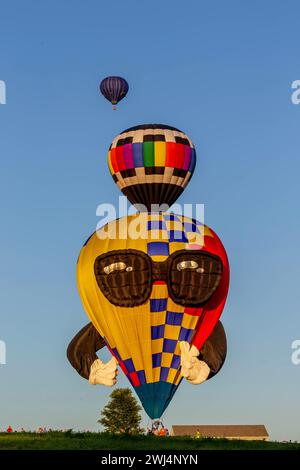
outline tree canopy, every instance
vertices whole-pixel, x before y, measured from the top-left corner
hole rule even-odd
[[[110,400],[101,412],[101,418],[97,421],[104,426],[106,431],[117,434],[121,433],[132,434],[138,434],[144,432],[140,425],[142,419],[140,413],[142,409],[139,405],[136,399],[129,388],[117,388],[110,394]]]

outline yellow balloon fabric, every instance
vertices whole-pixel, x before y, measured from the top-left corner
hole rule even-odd
[[[138,213],[109,223],[92,235],[83,247],[79,256],[77,268],[77,279],[80,296],[84,307],[90,319],[102,337],[139,395],[143,405],[149,415],[154,418],[160,416],[170,401],[182,377],[180,371],[180,340],[191,342],[199,317],[196,313],[190,314],[188,309],[174,303],[169,296],[166,284],[162,282],[154,282],[150,298],[145,304],[133,307],[121,307],[111,304],[98,286],[94,271],[95,260],[98,256],[111,251],[132,249],[139,250],[149,255],[153,261],[163,261],[174,252],[183,249],[202,249],[204,236],[213,237],[209,228],[188,218],[165,213]]]

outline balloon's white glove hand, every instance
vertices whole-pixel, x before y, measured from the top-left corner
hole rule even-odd
[[[190,347],[189,343],[184,341],[180,341],[181,357],[181,372],[182,376],[186,378],[191,384],[199,384],[205,381],[210,373],[210,369],[208,365],[203,361],[201,361],[197,358],[199,354],[199,350],[193,345]]]
[[[96,359],[91,366],[89,378],[89,382],[93,385],[99,384],[107,386],[113,386],[117,381],[116,377],[118,373],[117,367],[118,363],[114,356],[110,360],[110,361],[105,364],[100,359]]]

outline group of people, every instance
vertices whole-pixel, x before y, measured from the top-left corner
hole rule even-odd
[[[46,427],[40,427],[35,431],[40,434],[44,433],[48,432],[47,431]],[[18,432],[17,430],[14,431],[12,427],[12,426],[9,425],[7,429],[6,430],[7,434],[8,433]],[[26,432],[26,430],[22,427],[19,432],[20,432],[23,433],[21,432]]]
[[[148,427],[147,430],[147,434],[150,435],[154,435],[163,437],[165,436],[169,436],[169,432],[168,430],[163,424],[160,420],[156,420],[152,422],[151,427]]]
[[[156,420],[152,422],[151,427],[147,427],[147,434],[149,435],[162,436],[169,436],[169,432],[167,426],[166,428],[160,420]],[[47,431],[46,427],[39,427],[36,431],[37,433],[42,434],[47,432]],[[8,426],[6,430],[7,434],[8,433],[18,432],[17,430],[13,430],[12,426]],[[19,432],[20,432],[26,432],[25,428],[21,428]]]

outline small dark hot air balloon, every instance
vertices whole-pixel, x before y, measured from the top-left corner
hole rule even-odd
[[[100,91],[105,98],[112,103],[114,111],[116,108],[117,103],[123,99],[126,95],[128,91],[129,87],[128,83],[124,78],[117,76],[109,76],[102,80],[100,84]]]

